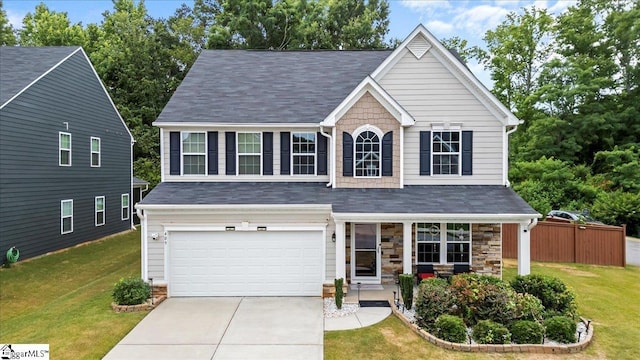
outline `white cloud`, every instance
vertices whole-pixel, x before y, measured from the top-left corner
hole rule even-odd
[[[576,4],[577,4],[577,0],[558,0],[554,5],[547,9],[551,13],[562,13],[568,9],[568,7],[572,6]]]
[[[454,17],[454,22],[456,26],[465,28],[471,32],[476,34],[483,35],[488,29],[493,29],[502,22],[504,18],[510,11],[505,8],[488,5],[480,5],[465,10]]]
[[[444,22],[439,20],[435,20],[427,23],[424,25],[432,32],[438,34],[438,37],[442,37],[451,35],[453,33],[454,29],[455,28],[453,24]]]
[[[22,13],[18,13],[14,11],[7,9],[5,9],[7,17],[8,22],[12,25],[14,29],[21,29],[23,25],[22,22],[23,19],[26,14],[26,12]]]

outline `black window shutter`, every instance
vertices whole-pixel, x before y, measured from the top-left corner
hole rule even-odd
[[[207,143],[208,149],[207,153],[208,163],[208,175],[218,175],[218,131],[211,131],[207,133],[208,139]]]
[[[462,175],[472,175],[472,161],[473,139],[473,131],[462,131]]]
[[[327,163],[328,159],[327,152],[328,154],[327,147],[327,138],[319,132],[316,134],[317,142],[317,175],[327,175]]]
[[[419,168],[420,175],[430,175],[431,165],[431,131],[420,131],[420,170]]]
[[[226,157],[225,161],[226,175],[236,175],[236,139],[235,132],[226,132],[225,135],[226,140],[225,144],[226,148]]]
[[[351,135],[347,132],[343,132],[343,176],[353,176],[353,139]]]
[[[263,150],[263,175],[273,175],[273,132],[262,132]]]
[[[170,175],[180,175],[181,172],[180,167],[181,169],[180,142],[180,132],[170,132]]]
[[[383,137],[382,142],[382,176],[393,176],[393,132],[391,131],[386,133]]]
[[[281,132],[280,135],[280,175],[290,175],[290,132]]]

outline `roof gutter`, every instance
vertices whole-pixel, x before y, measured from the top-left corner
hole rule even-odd
[[[471,222],[487,222],[504,223],[530,221],[534,219],[537,224],[537,217],[542,216],[539,214],[464,214],[444,213],[440,214],[432,213],[417,214],[407,213],[334,213],[332,215],[334,220],[343,221],[378,222],[387,222],[394,221],[401,222],[405,221],[420,222],[438,221],[442,222],[446,222],[456,218],[456,221]]]
[[[326,185],[326,187],[332,187],[333,182],[332,178],[333,179],[332,175],[334,171],[333,166],[333,150],[332,153],[330,157],[330,163],[328,167],[330,172],[329,177],[329,181]],[[333,149],[332,144],[333,146],[333,137],[330,135],[325,133],[323,129],[323,125],[320,125],[320,134],[328,139],[329,143],[330,144],[326,147]]]

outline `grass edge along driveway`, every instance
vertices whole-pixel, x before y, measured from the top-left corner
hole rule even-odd
[[[147,312],[115,314],[110,307],[113,284],[123,277],[140,276],[140,231],[131,231],[16,264],[10,268],[0,270],[0,343],[39,343],[50,344],[51,359],[97,359],[102,357],[145,316]]]
[[[557,276],[576,292],[579,312],[582,316],[592,320],[595,327],[595,338],[591,345],[583,352],[569,355],[554,355],[553,358],[564,359],[640,359],[640,290],[640,267],[629,266],[625,268],[576,264],[532,262],[532,273]],[[325,332],[325,359],[438,359],[548,359],[549,355],[539,354],[472,354],[445,350],[427,342],[414,333],[397,318],[391,316],[382,322],[370,327],[353,330],[330,332]],[[511,280],[517,274],[517,263],[513,260],[505,260],[503,271],[505,280]]]

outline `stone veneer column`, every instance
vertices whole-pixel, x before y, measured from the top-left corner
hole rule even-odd
[[[501,234],[501,224],[472,224],[472,271],[480,274],[491,275],[501,277],[502,273],[502,257]]]

